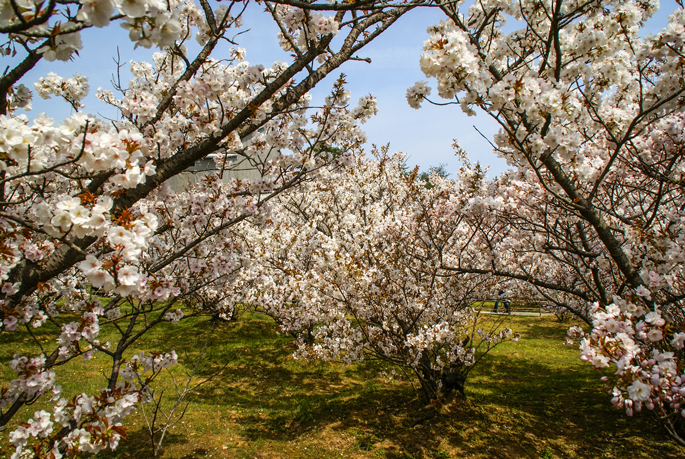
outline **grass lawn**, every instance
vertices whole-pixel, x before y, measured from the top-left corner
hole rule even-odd
[[[643,411],[630,419],[612,406],[597,373],[578,360],[578,349],[562,344],[567,326],[550,317],[506,317],[506,324],[522,335],[520,342],[503,344],[492,352],[471,375],[467,385],[467,397],[444,405],[436,416],[427,420],[409,379],[386,383],[380,373],[390,368],[376,361],[350,366],[293,360],[289,336],[278,335],[271,320],[254,314],[234,323],[211,324],[207,319],[192,319],[177,325],[166,324],[151,333],[140,347],[152,350],[176,350],[181,358],[173,373],[180,377],[189,369],[202,346],[207,331],[213,333],[200,375],[207,376],[230,360],[223,373],[191,394],[185,418],[168,433],[163,458],[437,458],[673,458],[685,456],[685,450],[674,445]],[[98,373],[107,366],[106,356],[98,355],[85,366],[79,362],[60,367],[58,377],[66,375],[65,394],[90,393],[105,379]],[[98,457],[125,458],[150,457],[150,449],[144,419],[139,411],[128,424],[129,436],[114,453],[101,453]],[[9,378],[8,359],[22,344],[28,348],[30,340],[7,342],[8,335],[3,333],[0,343],[1,374]],[[11,428],[0,434],[0,458],[11,454],[6,437]],[[169,377],[159,381],[172,394]],[[40,402],[29,408],[40,409]]]

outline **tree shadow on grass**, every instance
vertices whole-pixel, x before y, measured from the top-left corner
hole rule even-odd
[[[636,449],[648,454],[648,449],[640,439],[647,437],[651,438],[650,445],[662,441],[664,449],[654,450],[651,457],[681,457],[683,451],[668,441],[663,431],[657,426],[651,413],[641,413],[633,418],[628,418],[622,410],[615,409],[609,402],[609,396],[599,380],[601,375],[586,366],[562,368],[537,362],[524,358],[512,358],[511,354],[500,354],[482,362],[472,383],[472,400],[487,417],[487,436],[490,441],[519,444],[529,451],[541,450],[541,444],[548,444],[552,452],[555,444],[575,445],[574,457],[638,457],[633,455]],[[572,451],[555,451],[562,456]],[[483,381],[478,387],[473,384],[477,381]]]

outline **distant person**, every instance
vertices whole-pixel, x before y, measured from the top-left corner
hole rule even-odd
[[[500,290],[498,294],[498,298],[495,302],[493,312],[496,313],[498,312],[498,308],[500,303],[504,306],[506,313],[510,313],[510,303],[506,298],[506,294],[504,290]]]

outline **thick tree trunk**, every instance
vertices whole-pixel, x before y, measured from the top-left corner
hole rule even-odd
[[[422,369],[419,376],[421,387],[421,394],[422,402],[428,404],[437,400],[445,400],[457,396],[465,397],[465,384],[467,376],[464,365],[459,362],[441,370],[434,370],[427,366]]]

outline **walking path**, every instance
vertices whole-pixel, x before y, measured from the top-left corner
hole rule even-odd
[[[541,312],[520,312],[514,311],[510,313],[502,312],[496,312],[484,310],[479,311],[481,314],[500,315],[524,316],[536,317],[553,315],[551,313],[545,312],[539,313]]]

